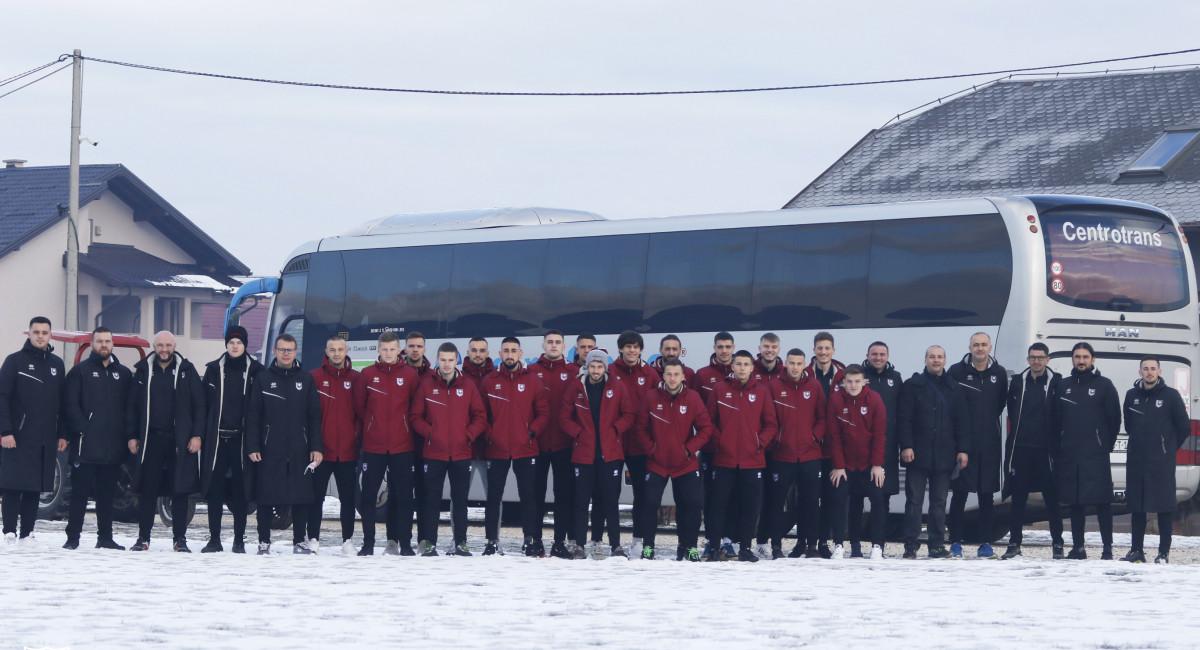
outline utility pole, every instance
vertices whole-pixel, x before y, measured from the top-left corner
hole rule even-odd
[[[65,319],[64,330],[78,330],[78,265],[79,243],[77,228],[79,216],[80,157],[82,79],[82,59],[80,50],[76,49],[73,52],[73,72],[70,139],[68,235],[66,253]],[[64,346],[63,355],[65,359],[71,358],[70,346]]]

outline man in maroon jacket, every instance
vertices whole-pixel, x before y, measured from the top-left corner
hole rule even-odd
[[[334,478],[338,491],[343,555],[353,555],[355,551],[351,541],[355,523],[356,468],[359,457],[361,423],[355,408],[355,393],[361,390],[361,374],[352,368],[345,338],[334,334],[326,341],[325,356],[322,366],[312,372],[321,405],[323,443],[325,448],[324,461],[316,468],[314,478],[315,502],[308,524],[309,547],[315,551],[319,543],[324,501],[330,477]]]
[[[587,558],[585,547],[589,505],[604,510],[612,557],[627,557],[629,553],[620,545],[619,512],[618,504],[621,488],[621,469],[624,459],[622,441],[635,423],[637,407],[633,398],[621,383],[608,378],[607,352],[598,349],[590,352],[587,359],[587,373],[564,394],[559,413],[560,428],[575,441],[572,457],[575,482],[574,559]]]
[[[835,340],[831,333],[822,330],[814,336],[814,361],[810,368],[816,378],[824,388],[826,400],[841,389],[845,365],[835,359]],[[819,543],[818,548],[821,557],[828,559],[832,555],[828,542],[832,528],[832,517],[834,501],[831,482],[822,481],[818,530]],[[825,448],[822,469],[822,475],[827,477],[832,470],[830,449]],[[826,436],[826,446],[832,438]]]
[[[733,379],[732,364],[735,342],[734,338],[729,332],[721,331],[714,336],[713,353],[707,366],[698,369],[690,386],[699,392],[707,404],[717,383]],[[700,459],[702,477],[704,482],[704,515],[706,531],[710,527],[708,521],[709,513],[713,512],[712,499],[714,492],[712,482],[712,462],[715,451],[715,438],[710,438],[709,442],[702,451]],[[721,542],[728,554],[733,555],[733,547],[730,539],[722,539]],[[731,510],[729,517],[736,519],[736,515]],[[706,546],[706,553],[712,552]]]
[[[660,341],[660,346],[659,355],[650,365],[662,376],[664,364],[669,360],[673,359],[678,360],[682,363],[683,350],[681,340],[677,335],[671,334],[666,334]],[[689,386],[694,386],[693,382],[696,372],[683,363],[683,369],[685,377],[685,383]]]
[[[414,444],[408,416],[414,394],[419,384],[418,372],[400,359],[400,344],[398,335],[391,331],[382,333],[378,340],[378,361],[362,371],[360,387],[356,394],[357,412],[362,422],[362,494],[360,506],[363,532],[363,543],[359,556],[373,555],[374,549],[377,496],[386,473],[388,486],[386,521],[387,543],[385,554],[413,556],[412,541]]]
[[[452,528],[454,540],[453,555],[471,556],[466,541],[468,491],[470,483],[472,444],[487,429],[487,417],[483,402],[473,382],[463,376],[458,367],[458,349],[453,343],[445,342],[438,349],[437,372],[424,378],[413,401],[412,414],[413,427],[424,440],[423,459],[425,482],[425,499],[421,509],[427,537],[420,541],[421,556],[429,557],[438,555],[436,548],[441,499],[447,475],[450,483]]]
[[[710,524],[707,533],[711,554],[709,559],[729,559],[722,550],[719,555],[715,550],[721,535],[726,533],[740,544],[737,560],[753,562],[759,560],[751,546],[761,505],[766,449],[777,435],[777,418],[768,385],[752,380],[754,358],[748,351],[740,350],[734,355],[733,364],[734,379],[716,385],[707,403],[715,426],[716,450],[713,465],[713,486],[712,511],[706,518]],[[734,521],[726,515],[736,496],[738,520]]]
[[[485,338],[476,336],[468,341],[466,357],[462,360],[461,369],[463,375],[474,382],[485,404],[485,409],[489,407],[482,381],[485,377],[497,369],[490,355],[489,344]],[[489,488],[488,481],[487,463],[485,455],[485,448],[487,443],[486,436],[480,436],[475,442],[473,447],[472,474],[480,480],[486,497]]]
[[[405,363],[416,371],[418,376],[417,386],[426,377],[436,372],[425,355],[426,349],[426,340],[422,332],[413,329],[405,336],[405,344],[404,359]],[[423,441],[414,431],[412,436],[414,449],[413,460],[414,465],[412,482],[413,494],[412,501],[416,510],[420,509],[425,500],[425,494],[424,465],[422,461],[422,451]],[[424,530],[425,520],[418,514],[417,518],[418,540],[426,538],[428,531]]]
[[[571,462],[573,440],[561,431],[557,410],[562,403],[564,392],[579,380],[580,367],[566,360],[564,355],[565,343],[562,333],[557,330],[550,330],[543,335],[543,355],[529,369],[538,379],[546,396],[550,414],[539,440],[540,457],[535,466],[536,485],[535,492],[539,507],[537,521],[542,523],[546,511],[545,498],[549,480],[548,473],[553,468],[554,508],[554,541],[551,551],[551,556],[563,559],[572,559],[571,551],[566,547],[566,541],[573,528],[574,496],[574,483]]]
[[[809,370],[803,350],[792,348],[786,355],[786,370],[784,374],[771,380],[770,386],[779,424],[779,435],[774,445],[769,449],[766,493],[768,529],[771,542],[771,558],[782,558],[782,539],[795,524],[797,528],[797,542],[789,557],[816,557],[818,505],[822,479],[821,464],[827,427],[824,390]],[[797,493],[795,506],[785,509],[787,496],[794,486]]]
[[[656,388],[644,393],[637,420],[637,435],[643,438],[648,450],[645,499],[642,513],[645,535],[642,559],[654,559],[657,514],[667,482],[671,482],[676,507],[678,530],[677,560],[699,561],[701,556],[697,544],[703,498],[698,457],[700,450],[712,435],[712,423],[706,406],[697,391],[687,388],[682,363],[675,357],[663,363],[663,380]]]
[[[535,468],[539,454],[539,440],[549,419],[548,402],[540,381],[521,361],[523,353],[518,338],[506,337],[501,344],[501,367],[488,375],[482,382],[483,393],[489,416],[489,427],[484,437],[487,474],[487,496],[485,514],[485,530],[487,542],[483,555],[492,555],[498,553],[498,539],[501,504],[510,467],[516,476],[524,539],[523,550],[529,557],[544,557],[545,551],[541,537],[538,502],[535,495]]]
[[[642,394],[658,385],[660,378],[656,370],[642,360],[641,355],[644,348],[644,338],[634,331],[624,331],[618,338],[619,358],[609,366],[609,377],[623,384],[636,403],[640,403]],[[629,482],[633,492],[633,536],[630,552],[635,557],[640,556],[646,531],[642,526],[643,519],[642,514],[646,476],[646,464],[648,448],[640,436],[632,435],[624,440],[625,463],[628,469]]]
[[[852,365],[845,368],[842,389],[830,397],[828,416],[832,465],[829,481],[833,488],[833,536],[835,545],[832,551],[832,559],[843,559],[848,516],[852,549],[859,549],[863,498],[869,498],[871,505],[871,559],[882,559],[888,496],[883,489],[885,479],[884,462],[887,432],[887,417],[883,399],[867,386],[862,366]]]
[[[782,376],[785,372],[785,364],[779,357],[781,344],[779,336],[772,332],[767,332],[760,337],[759,352],[755,362],[754,378],[760,380],[768,380]]]

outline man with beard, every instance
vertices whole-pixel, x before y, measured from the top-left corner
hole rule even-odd
[[[129,458],[126,410],[133,373],[113,355],[113,336],[108,328],[98,326],[92,333],[91,354],[67,374],[65,392],[64,413],[70,437],[71,490],[65,549],[78,549],[87,502],[92,497],[96,503],[97,535],[96,548],[126,550],[113,539],[113,501],[121,464]]]
[[[538,523],[543,521],[545,512],[545,496],[549,479],[548,472],[553,469],[554,507],[554,541],[551,551],[551,556],[563,559],[572,559],[572,554],[565,543],[573,528],[574,495],[571,456],[574,441],[561,430],[557,410],[563,399],[563,395],[571,384],[578,381],[580,370],[577,365],[566,360],[564,354],[565,342],[562,333],[556,330],[549,330],[543,335],[543,353],[530,370],[542,384],[550,413],[539,443],[540,456],[536,468],[536,482],[535,491],[539,505]]]
[[[246,354],[248,333],[242,326],[232,326],[226,333],[226,352],[206,366],[203,382],[206,398],[206,414],[201,474],[201,493],[207,498],[209,535],[209,542],[201,549],[202,553],[222,552],[223,546],[220,537],[224,504],[228,503],[234,522],[233,553],[243,553],[248,503],[246,492],[244,433],[246,408],[253,379],[264,366]]]
[[[171,497],[173,548],[176,552],[190,552],[186,541],[188,498],[199,489],[200,454],[204,430],[203,389],[200,377],[192,363],[177,352],[175,335],[168,331],[161,331],[154,336],[154,355],[137,363],[134,368],[134,383],[128,417],[133,421],[128,448],[139,459],[133,487],[139,494],[139,536],[131,551],[145,551],[149,548],[158,497]]]

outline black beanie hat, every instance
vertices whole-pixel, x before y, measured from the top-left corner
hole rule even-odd
[[[243,345],[248,345],[248,334],[246,329],[239,325],[231,326],[226,332],[225,337],[225,343],[228,344],[231,339],[236,338],[240,339]]]

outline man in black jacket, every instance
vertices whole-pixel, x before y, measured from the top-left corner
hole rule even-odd
[[[0,369],[0,491],[3,495],[2,513],[5,542],[17,541],[18,525],[21,539],[29,538],[34,529],[41,493],[52,490],[57,452],[66,449],[67,443],[60,413],[62,389],[65,379],[64,364],[50,346],[51,324],[47,318],[39,316],[29,322],[28,339],[20,351],[8,355]]]
[[[1125,395],[1124,414],[1129,439],[1126,467],[1126,502],[1132,512],[1132,533],[1131,548],[1124,560],[1136,563],[1146,562],[1143,546],[1147,512],[1156,512],[1159,526],[1159,549],[1154,561],[1158,564],[1167,564],[1172,538],[1172,517],[1176,508],[1175,453],[1190,434],[1190,423],[1182,397],[1177,390],[1166,385],[1161,376],[1161,364],[1157,358],[1141,359],[1139,371],[1140,379]]]
[[[227,502],[233,518],[234,533],[232,547],[233,553],[245,553],[244,540],[247,518],[244,435],[245,416],[252,382],[264,366],[246,354],[248,333],[242,326],[232,326],[226,333],[226,353],[206,365],[203,381],[205,396],[205,424],[203,435],[201,478],[201,492],[207,500],[208,511],[209,541],[200,551],[206,553],[224,551],[220,536],[224,506]]]
[[[78,549],[87,502],[91,497],[96,501],[97,548],[125,550],[113,540],[113,500],[121,464],[130,457],[126,442],[129,438],[127,413],[128,398],[133,379],[131,370],[121,364],[113,354],[113,336],[109,329],[101,326],[92,331],[90,356],[67,373],[63,410],[70,444],[71,489],[66,542],[62,548]]]
[[[190,552],[186,542],[188,500],[198,489],[203,423],[203,391],[199,375],[192,363],[176,351],[174,334],[162,330],[154,336],[155,355],[135,364],[133,385],[130,394],[130,406],[127,410],[130,452],[138,456],[138,464],[133,486],[139,494],[139,538],[130,551],[148,551],[158,497],[171,497],[173,548],[176,552]]]
[[[1021,556],[1022,536],[1026,504],[1030,493],[1041,491],[1046,509],[1052,541],[1052,554],[1054,559],[1064,559],[1063,527],[1050,448],[1052,397],[1062,377],[1048,367],[1049,349],[1044,343],[1036,342],[1028,348],[1027,356],[1028,368],[1011,379],[1006,406],[1011,429],[1006,441],[1005,490],[1011,494],[1010,527],[1010,541],[1002,559],[1010,559]]]
[[[297,343],[294,337],[285,333],[276,338],[274,362],[253,380],[246,420],[246,449],[249,460],[255,464],[253,481],[259,543],[258,555],[267,555],[270,551],[273,506],[291,506],[293,525],[293,554],[312,554],[305,541],[309,511],[315,499],[313,480],[315,469],[323,460],[320,401],[311,375],[301,369],[296,361]]]
[[[878,394],[884,402],[887,418],[887,432],[884,468],[885,472],[884,493],[890,496],[899,493],[899,449],[897,437],[898,402],[903,382],[902,376],[890,362],[890,352],[887,344],[882,341],[875,341],[869,345],[866,358],[863,363],[864,375],[872,391]]]
[[[1110,456],[1120,428],[1121,410],[1120,398],[1111,381],[1101,375],[1094,365],[1094,351],[1090,344],[1081,341],[1072,348],[1073,369],[1070,376],[1062,380],[1053,394],[1054,414],[1052,441],[1055,450],[1054,461],[1060,501],[1070,506],[1073,547],[1067,559],[1087,559],[1084,544],[1086,506],[1094,504],[1103,543],[1102,559],[1112,559],[1112,482]]]
[[[949,373],[962,389],[970,419],[971,451],[971,463],[963,469],[954,483],[948,518],[952,557],[962,557],[962,544],[966,541],[964,519],[964,511],[968,494],[976,493],[978,502],[978,536],[981,541],[977,554],[981,558],[995,558],[991,544],[994,515],[994,493],[1000,490],[1000,472],[1002,449],[1001,414],[1004,410],[1007,395],[1008,373],[991,355],[992,347],[991,337],[987,333],[977,332],[970,337],[968,354],[950,368]]]
[[[913,375],[903,386],[899,397],[898,437],[901,450],[900,459],[906,468],[905,545],[904,558],[916,559],[922,510],[927,484],[929,489],[928,553],[930,558],[942,558],[950,556],[944,546],[946,498],[951,478],[968,465],[968,454],[970,450],[969,419],[962,391],[945,369],[945,350],[936,344],[925,351],[925,371]]]

